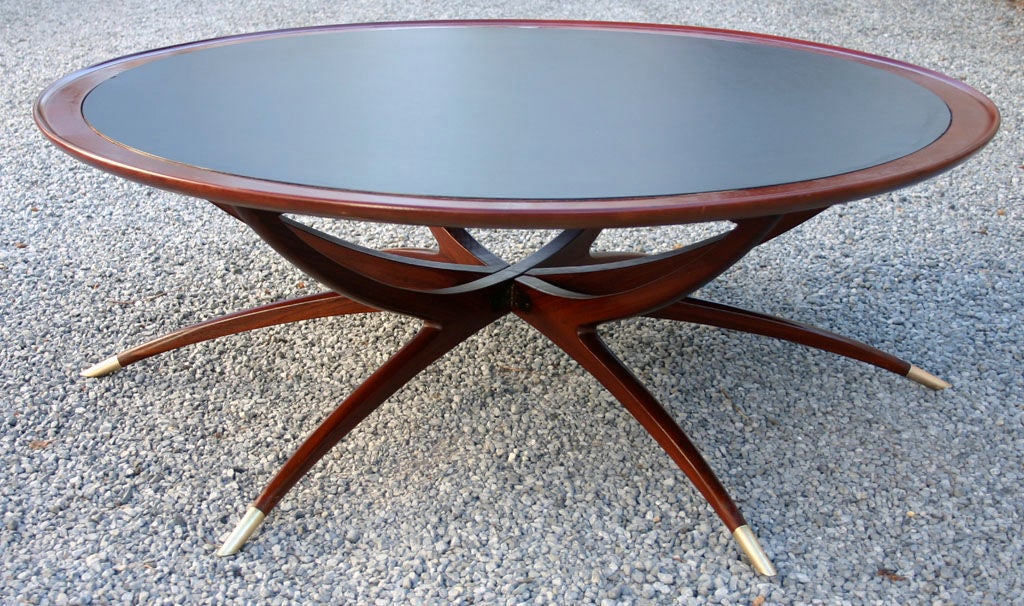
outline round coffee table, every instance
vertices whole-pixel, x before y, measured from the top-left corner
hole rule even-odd
[[[211,40],[140,53],[84,69],[53,84],[34,107],[37,125],[59,148],[103,170],[156,187],[207,199],[250,227],[282,255],[331,291],[251,309],[184,328],[109,358],[82,373],[96,377],[173,348],[251,329],[317,317],[388,310],[421,319],[422,329],[330,414],[275,475],[218,553],[236,553],[286,492],[353,427],[424,368],[479,330],[505,315],[516,314],[572,356],[627,408],[678,464],[725,523],[758,572],[770,575],[776,571],[729,495],[677,423],[598,337],[598,325],[628,317],[645,316],[711,325],[784,339],[864,361],[940,390],[949,384],[901,359],[822,329],[690,297],[752,249],[835,205],[915,183],[956,165],[988,143],[998,127],[998,111],[987,98],[959,82],[918,67],[858,52],[764,35],[673,26],[579,22],[479,21],[350,25],[277,31]],[[727,220],[730,230],[661,254],[596,253],[591,246],[603,228],[651,226]],[[369,250],[311,226],[308,216],[430,226],[435,248]],[[466,228],[561,229],[549,243],[520,261],[508,262],[483,246]]]

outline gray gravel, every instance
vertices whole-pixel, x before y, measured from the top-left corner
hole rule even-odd
[[[467,2],[49,1],[0,2],[0,210],[0,382],[0,515],[0,603],[445,603],[752,604],[1004,604],[1024,600],[1021,488],[1024,447],[1024,323],[1021,319],[1024,150],[1024,6],[1007,0],[780,2]],[[955,388],[937,394],[867,365],[763,338],[642,320],[611,327],[608,338],[690,432],[737,500],[781,572],[774,580],[756,576],[741,559],[728,534],[685,478],[621,408],[569,360],[515,321],[501,322],[423,374],[336,448],[282,503],[248,547],[233,559],[214,558],[215,545],[294,447],[336,403],[416,327],[392,315],[325,320],[256,332],[180,350],[99,380],[81,379],[78,370],[121,349],[185,324],[316,289],[235,222],[208,204],[137,186],[77,163],[46,143],[31,123],[30,105],[43,86],[68,72],[108,58],[166,44],[242,32],[323,23],[454,17],[538,17],[670,22],[743,29],[822,41],[899,58],[956,76],[988,94],[1003,111],[1003,130],[989,147],[962,167],[920,186],[833,210],[755,252],[703,293],[708,297],[821,325],[892,351],[951,381]],[[606,246],[656,247],[678,239],[678,229],[609,234]],[[407,237],[389,228],[358,229],[369,240],[396,244]]]

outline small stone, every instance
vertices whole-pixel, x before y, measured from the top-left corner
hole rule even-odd
[[[86,557],[85,562],[88,567],[95,572],[101,572],[103,568],[103,564],[107,559],[105,554],[99,553],[93,554]]]

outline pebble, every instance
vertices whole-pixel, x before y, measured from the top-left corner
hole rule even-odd
[[[0,451],[3,455],[0,595],[32,604],[201,603],[467,604],[471,603],[746,604],[763,595],[767,604],[1015,603],[1020,600],[1023,518],[1019,507],[1024,351],[1024,325],[1017,316],[1024,285],[1020,140],[1024,139],[1024,74],[1019,65],[1024,13],[1016,3],[949,0],[937,11],[923,3],[700,0],[685,3],[551,2],[460,3],[447,0],[269,3],[211,0],[202,5],[113,2],[2,4],[0,119],[4,144],[0,149]],[[263,329],[166,353],[100,379],[81,379],[79,370],[125,347],[221,314],[315,292],[315,283],[279,258],[235,220],[204,202],[146,188],[86,166],[47,143],[31,120],[31,105],[45,85],[72,71],[121,54],[214,36],[321,23],[523,16],[688,23],[766,32],[880,53],[950,74],[992,96],[1003,112],[1002,133],[963,166],[923,184],[830,210],[749,255],[699,296],[822,326],[900,355],[955,384],[935,393],[865,364],[751,335],[637,319],[602,328],[602,334],[688,432],[738,502],[781,574],[772,580],[754,575],[709,507],[631,416],[561,352],[514,319],[504,320],[450,353],[385,403],[298,483],[238,555],[215,558],[216,544],[304,437],[379,363],[413,334],[416,325],[388,314],[358,315]],[[670,250],[691,233],[687,228],[646,228],[602,233],[607,249]],[[391,246],[428,246],[429,232],[354,222],[330,226],[342,238]],[[514,257],[539,248],[551,233],[478,232]]]

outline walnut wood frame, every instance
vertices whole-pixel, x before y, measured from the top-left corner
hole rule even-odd
[[[33,111],[38,127],[62,150],[103,170],[153,186],[209,200],[254,230],[282,255],[332,291],[243,311],[180,330],[123,352],[92,368],[93,377],[181,346],[271,325],[335,315],[389,310],[421,319],[422,329],[332,412],[274,476],[220,553],[236,552],[280,499],[336,443],[387,398],[434,361],[485,326],[508,314],[515,314],[559,346],[594,376],[628,409],[682,469],[736,537],[759,573],[775,573],[732,499],[682,429],[598,337],[599,325],[635,315],[710,325],[784,339],[860,360],[939,389],[948,385],[907,362],[859,342],[795,322],[692,298],[694,291],[723,272],[754,247],[806,221],[829,206],[913,184],[955,166],[984,146],[998,129],[999,114],[989,99],[959,82],[919,67],[855,51],[772,36],[688,27],[610,23],[517,21],[473,21],[336,26],[251,34],[148,51],[88,68],[58,81],[41,95]],[[141,63],[207,46],[233,44],[274,36],[294,36],[345,28],[462,26],[497,27],[512,25],[640,31],[740,41],[833,55],[899,74],[938,95],[951,110],[950,128],[932,144],[902,158],[863,170],[809,181],[751,189],[637,198],[532,200],[441,198],[318,188],[230,175],[172,162],[124,147],[92,129],[82,115],[82,101],[96,85]],[[591,245],[602,228],[718,221],[732,221],[730,232],[660,255],[591,254]],[[312,215],[431,226],[437,249],[368,250],[312,229],[287,215]],[[523,261],[508,264],[472,238],[466,227],[555,228],[563,232]]]

